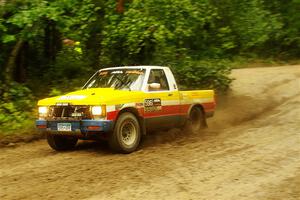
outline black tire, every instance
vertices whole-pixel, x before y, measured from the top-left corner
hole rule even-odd
[[[110,134],[109,139],[109,144],[111,149],[117,152],[126,153],[130,153],[136,150],[140,142],[141,138],[141,131],[139,123],[137,119],[134,114],[127,112],[123,112],[118,118],[114,128],[114,131]]]
[[[192,134],[196,134],[200,132],[201,132],[201,130],[207,127],[206,119],[203,110],[199,107],[193,107],[186,122],[184,129],[189,132],[194,133]]]
[[[63,135],[47,134],[46,137],[47,137],[47,141],[50,147],[55,150],[58,151],[64,151],[73,149],[76,145],[78,140],[77,138],[64,136]]]

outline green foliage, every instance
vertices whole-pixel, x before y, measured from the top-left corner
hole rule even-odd
[[[58,95],[64,92],[80,88],[89,76],[97,69],[109,66],[132,65],[159,65],[170,66],[176,75],[179,83],[185,88],[214,88],[224,90],[229,87],[231,80],[228,76],[231,71],[226,59],[242,56],[257,58],[263,56],[278,58],[292,56],[296,58],[300,56],[300,0],[281,1],[277,0],[137,0],[125,1],[124,13],[116,12],[117,0],[15,0],[13,1],[4,1],[0,8],[0,75],[1,81],[5,75],[3,68],[10,69],[12,80],[26,83],[34,94],[40,98],[48,96]],[[5,87],[1,84],[0,115],[0,124],[7,129],[14,126],[7,125],[10,121],[18,126],[22,120],[30,118],[32,97],[26,87],[15,83],[6,83]],[[81,42],[76,48],[72,42]],[[65,44],[67,38],[71,43]]]
[[[230,75],[231,69],[229,61],[225,60],[201,60],[203,61],[194,62],[192,61],[183,63],[182,66],[179,66],[172,71],[174,71],[177,83],[180,85],[181,89],[200,89],[198,88],[205,89],[217,89],[221,91],[226,91],[229,87],[232,79],[228,77]]]
[[[51,97],[63,95],[62,91],[56,88],[51,88],[50,90],[49,97]]]
[[[18,10],[14,9],[12,10],[13,14],[8,18],[4,24],[8,27],[18,29],[22,31],[15,32],[15,38],[22,38],[27,40],[33,39],[43,34],[43,30],[47,24],[47,23],[52,22],[56,24],[56,28],[62,33],[63,33],[68,37],[79,40],[85,40],[89,35],[89,33],[92,28],[89,24],[96,21],[96,17],[95,12],[102,8],[95,6],[92,0],[85,0],[81,1],[71,0],[54,1],[38,0],[32,1],[26,1],[19,6]]]
[[[60,94],[63,92],[71,91],[82,87],[84,83],[89,76],[95,72],[89,65],[89,61],[82,57],[82,54],[76,51],[71,47],[65,47],[57,54],[56,61],[48,70],[48,74],[45,74],[45,78],[51,87],[52,87],[49,94],[51,96],[55,96]]]
[[[3,35],[2,38],[3,43],[7,43],[15,41],[16,39],[14,35]]]
[[[0,130],[5,131],[9,131],[21,128],[27,121],[35,117],[31,110],[35,107],[34,99],[30,90],[26,87],[20,84],[16,83],[12,83],[9,85],[0,84],[0,93]]]
[[[264,8],[263,1],[259,0],[223,0],[219,1],[215,1],[214,5],[218,8],[218,12],[220,16],[220,21],[228,27],[231,31],[233,42],[237,48],[241,51],[246,51],[253,47],[257,47],[263,45],[267,41],[275,34],[279,31],[282,25],[277,16]]]
[[[272,46],[276,50],[280,52],[280,55],[285,54],[290,54],[294,56],[299,57],[300,53],[300,12],[299,13],[300,7],[300,0],[292,0],[287,2],[285,1],[277,1],[265,0],[264,3],[266,8],[275,14],[279,17],[282,24],[282,28],[281,29],[270,42]],[[276,45],[276,47],[273,46]]]
[[[108,14],[106,18],[106,25],[104,28],[104,39],[101,44],[104,48],[103,55],[103,61],[113,65],[116,57],[118,62],[123,64],[134,63],[138,64],[142,62],[144,63],[161,62],[166,57],[165,54],[177,54],[186,49],[192,53],[202,54],[198,50],[208,46],[210,42],[212,43],[221,42],[221,48],[231,49],[231,45],[227,41],[217,38],[212,38],[209,34],[220,33],[219,37],[225,36],[227,32],[226,27],[220,28],[215,28],[214,21],[218,15],[215,8],[210,5],[208,0],[195,1],[189,0],[163,0],[141,1],[136,0],[131,2],[124,15],[120,16],[109,7]],[[205,51],[213,51],[214,48],[209,47]],[[111,4],[112,0],[106,3]]]
[[[88,61],[84,59],[80,53],[74,50],[75,49],[71,47],[65,47],[60,51],[58,53],[56,59],[56,61],[49,71],[49,77],[55,77],[56,80],[67,80],[79,78],[89,72],[88,67]]]

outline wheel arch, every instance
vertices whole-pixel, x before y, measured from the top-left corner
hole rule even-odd
[[[116,121],[118,120],[119,116],[123,113],[128,112],[134,115],[138,120],[142,133],[142,135],[146,135],[146,129],[144,120],[143,116],[140,115],[137,109],[138,108],[132,107],[126,107],[122,109],[118,112],[117,118],[116,116]]]
[[[194,104],[192,105],[191,105],[188,111],[187,117],[189,117],[191,110],[196,107],[200,108],[204,116],[205,116],[205,112],[204,108],[202,104]]]
[[[194,105],[190,106],[187,117],[189,118],[191,110],[196,107],[196,108],[200,108],[202,112],[203,116],[203,124],[206,128],[207,127],[206,114],[204,108],[205,107],[201,104],[192,104]]]

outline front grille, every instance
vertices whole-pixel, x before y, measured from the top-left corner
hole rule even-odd
[[[89,106],[75,106],[69,105],[67,106],[52,106],[50,107],[49,118],[54,119],[60,118],[64,119],[68,118],[77,119],[91,119],[90,108]]]

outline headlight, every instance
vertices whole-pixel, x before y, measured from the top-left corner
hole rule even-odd
[[[103,115],[103,113],[104,115],[103,110],[101,106],[93,106],[92,109],[92,115],[97,116]]]
[[[48,113],[48,108],[46,107],[39,107],[38,110],[40,115],[44,115]]]

